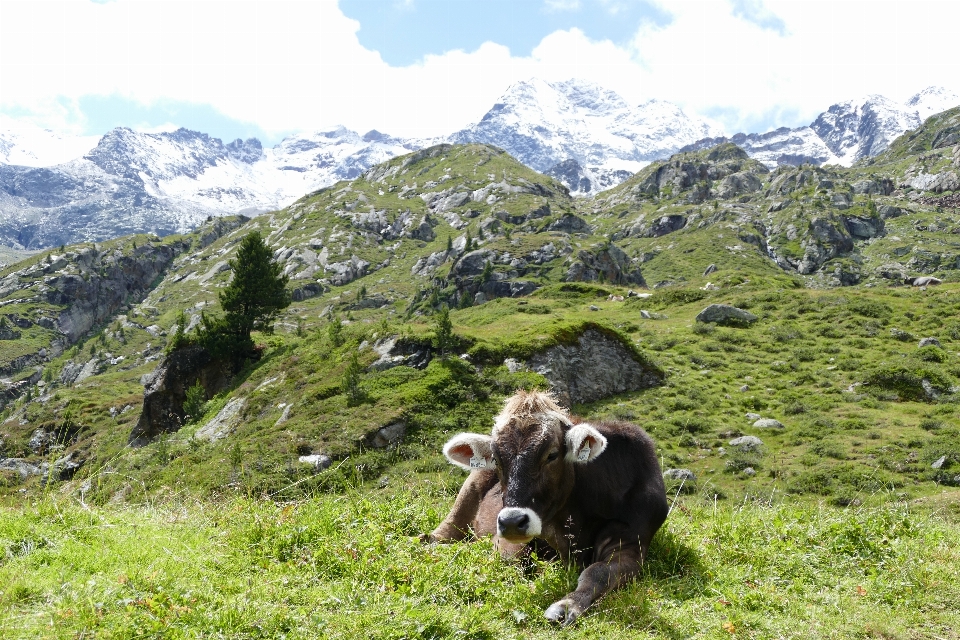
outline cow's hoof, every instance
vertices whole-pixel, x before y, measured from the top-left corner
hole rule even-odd
[[[572,599],[566,598],[551,605],[545,612],[545,617],[552,622],[558,623],[564,626],[572,625],[582,612],[582,611]]]

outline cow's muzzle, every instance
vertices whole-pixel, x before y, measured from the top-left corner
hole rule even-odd
[[[524,508],[509,507],[501,510],[497,519],[498,535],[508,541],[517,543],[528,542],[542,533],[542,523],[540,518],[532,509]]]

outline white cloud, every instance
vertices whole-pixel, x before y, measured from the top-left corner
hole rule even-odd
[[[234,119],[256,123],[269,132],[314,129],[341,124],[362,131],[373,128],[396,135],[442,135],[479,119],[512,82],[536,76],[551,81],[579,77],[599,83],[635,103],[654,97],[677,102],[690,112],[715,114],[731,133],[752,123],[795,124],[808,122],[831,103],[871,92],[901,100],[930,84],[946,84],[957,92],[958,69],[949,20],[930,17],[950,15],[950,3],[916,0],[909,3],[843,0],[825,2],[782,0],[743,3],[752,13],[737,15],[729,0],[676,0],[659,4],[674,17],[666,27],[643,24],[629,45],[592,41],[577,29],[550,34],[527,56],[512,56],[506,47],[488,42],[474,51],[451,51],[401,69],[387,65],[377,52],[362,48],[356,36],[360,24],[344,16],[334,0],[194,0],[190,2],[123,0],[98,5],[87,0],[0,1],[0,106],[12,112],[27,112],[47,126],[63,128],[79,119],[75,100],[82,95],[121,95],[145,103],[166,99],[210,105]],[[771,28],[770,15],[781,21],[783,29]]]

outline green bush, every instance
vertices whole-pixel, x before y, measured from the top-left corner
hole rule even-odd
[[[201,380],[197,380],[196,384],[187,389],[183,408],[188,423],[196,422],[203,414],[207,401],[206,392],[200,381]]]
[[[924,361],[930,362],[942,363],[948,361],[948,354],[942,349],[933,345],[928,345],[918,349],[917,353],[917,357]]]
[[[877,368],[867,376],[865,383],[876,389],[895,393],[900,400],[921,401],[929,401],[933,399],[924,386],[924,380],[934,393],[944,394],[949,392],[951,385],[951,380],[943,373],[929,365],[923,364],[906,363],[884,364]]]

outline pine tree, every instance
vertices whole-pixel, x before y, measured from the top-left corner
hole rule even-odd
[[[444,356],[455,348],[457,340],[453,332],[453,328],[448,309],[445,305],[438,313],[436,319],[434,343],[434,347]]]
[[[272,253],[257,230],[246,235],[241,242],[236,257],[229,263],[234,275],[233,280],[218,296],[225,315],[221,318],[213,318],[203,315],[203,326],[200,332],[201,343],[213,352],[216,357],[229,357],[238,361],[253,352],[252,330],[272,333],[274,321],[279,312],[290,304],[291,298],[285,287],[289,278],[282,274],[282,267],[273,260]]]

